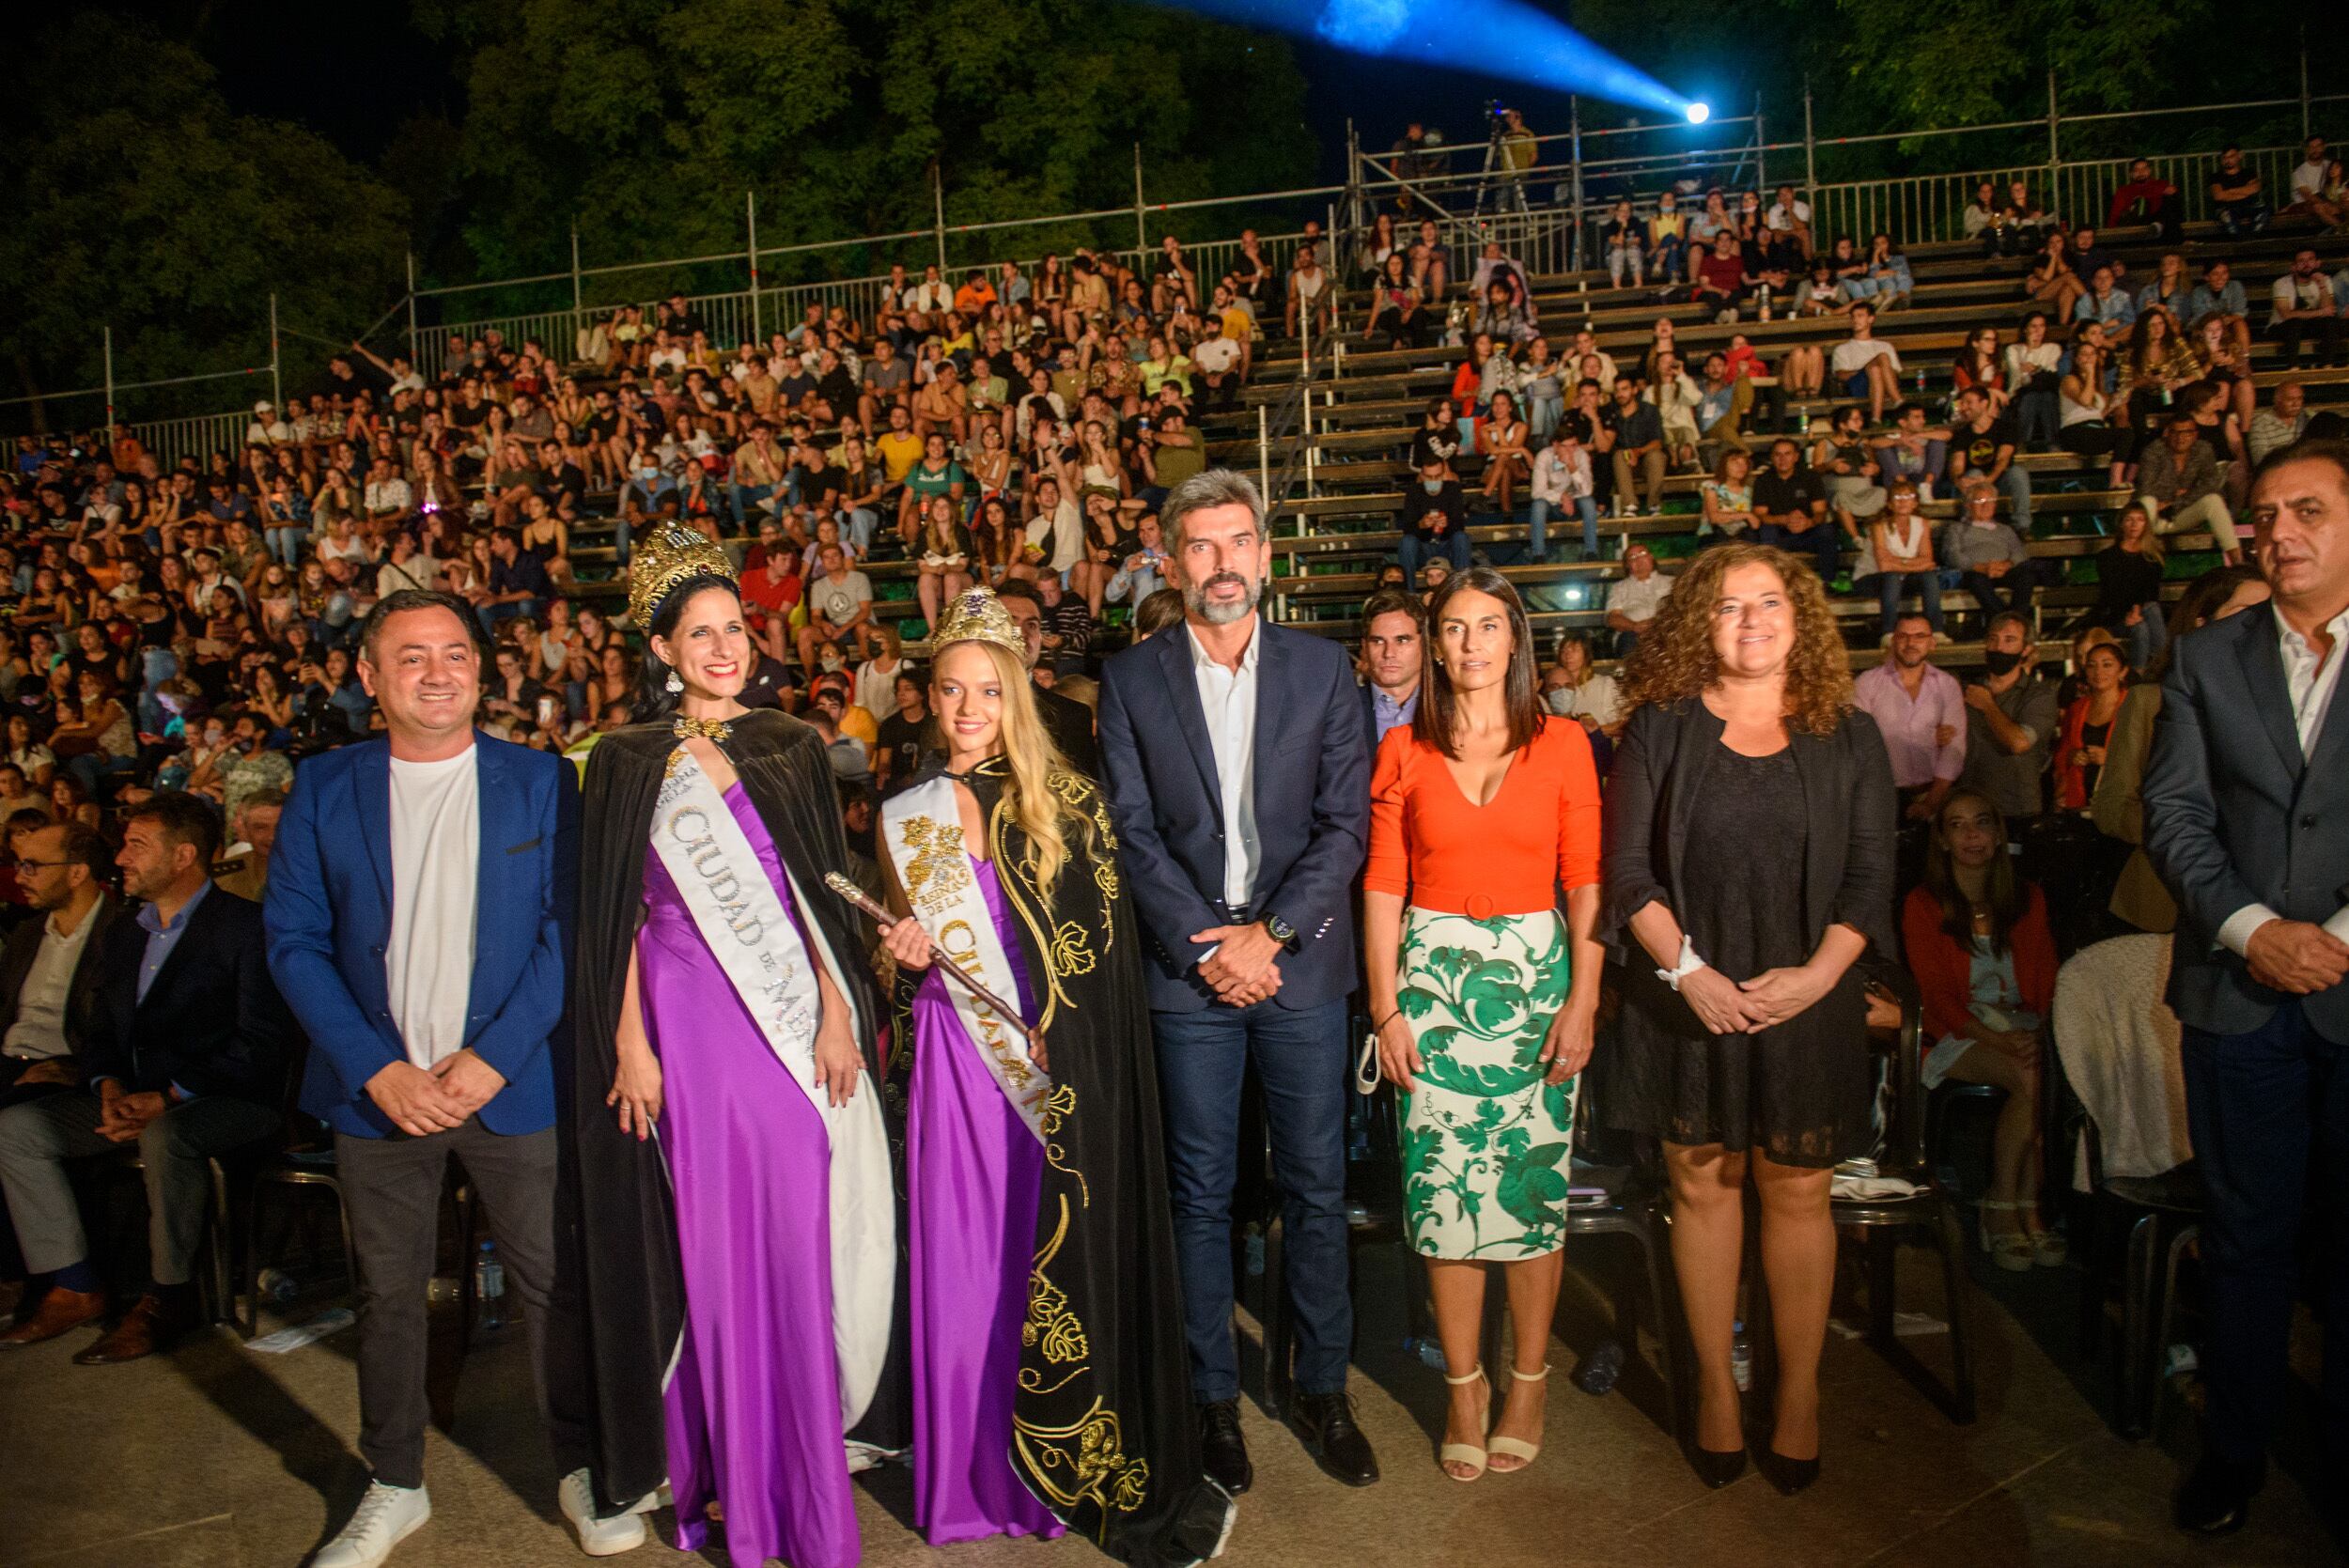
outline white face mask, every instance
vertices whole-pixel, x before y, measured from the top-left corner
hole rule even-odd
[[[1439,478],[1423,478],[1422,482],[1425,492],[1432,495],[1440,493],[1444,482]]]

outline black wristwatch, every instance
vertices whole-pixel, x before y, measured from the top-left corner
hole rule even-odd
[[[1276,914],[1268,912],[1263,918],[1263,923],[1268,932],[1277,943],[1285,946],[1295,940],[1297,934],[1296,929]]]

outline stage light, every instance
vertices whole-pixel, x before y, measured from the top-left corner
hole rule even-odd
[[[1693,124],[1702,124],[1709,118],[1710,110],[1706,103],[1700,101],[1692,101],[1687,106],[1686,113],[1688,120]]]

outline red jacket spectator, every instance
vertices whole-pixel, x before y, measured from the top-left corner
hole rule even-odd
[[[1944,929],[1941,905],[1929,891],[1921,886],[1909,892],[1903,909],[1903,935],[1909,968],[1921,989],[1924,1039],[1929,1043],[1952,1034],[1968,1037],[1977,1030],[1970,1014],[1972,954]],[[2010,934],[2015,977],[2025,1006],[2046,1017],[2051,1009],[2057,962],[2046,902],[2037,885],[2030,885],[2025,912]]]

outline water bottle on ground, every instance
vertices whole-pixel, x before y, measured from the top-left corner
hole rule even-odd
[[[475,1295],[480,1305],[482,1325],[486,1328],[493,1329],[504,1326],[503,1300],[506,1285],[503,1265],[496,1255],[494,1240],[484,1240],[480,1245],[476,1265]]]
[[[1610,1339],[1601,1343],[1577,1367],[1574,1376],[1577,1385],[1585,1392],[1594,1396],[1601,1396],[1610,1391],[1620,1376],[1625,1361],[1624,1346],[1618,1342]]]
[[[1740,1392],[1750,1391],[1752,1378],[1752,1348],[1745,1325],[1740,1320],[1734,1325],[1731,1368],[1734,1382]]]
[[[256,1281],[256,1291],[262,1301],[273,1304],[282,1304],[294,1298],[299,1289],[298,1283],[290,1274],[279,1268],[271,1267],[261,1270]]]

